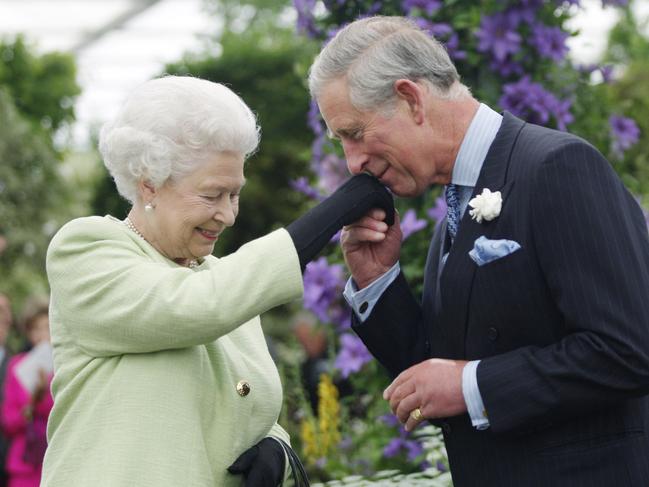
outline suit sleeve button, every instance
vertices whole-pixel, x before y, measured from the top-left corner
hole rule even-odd
[[[490,341],[494,341],[498,339],[499,335],[499,330],[494,327],[490,327],[487,332],[488,338]]]

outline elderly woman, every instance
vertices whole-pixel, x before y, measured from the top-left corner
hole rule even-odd
[[[258,314],[302,295],[302,269],[342,225],[350,224],[374,206],[383,209],[390,224],[393,216],[392,196],[372,176],[353,177],[330,197],[290,225],[244,245],[237,252],[219,259],[210,255],[221,233],[234,224],[244,182],[244,159],[257,148],[259,132],[253,114],[238,96],[222,85],[194,78],[170,76],[145,83],[131,95],[114,121],[101,129],[100,151],[121,195],[134,205],[125,221],[109,216],[80,218],[65,225],[51,241],[46,266],[51,288],[51,322],[55,369],[52,387],[55,400],[48,427],[49,445],[44,462],[43,487],[98,486],[176,487],[181,486],[275,486],[282,483],[289,470],[281,440],[288,444],[288,435],[277,423],[282,401],[281,383],[264,339]]]

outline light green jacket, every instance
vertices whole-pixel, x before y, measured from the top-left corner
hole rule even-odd
[[[288,439],[287,434],[277,423],[282,401],[282,391],[278,372],[269,354],[258,315],[272,307],[300,297],[303,291],[299,260],[290,236],[282,229],[247,244],[233,254],[219,259],[210,256],[195,270],[179,266],[164,257],[120,221],[108,216],[81,218],[66,224],[52,240],[47,257],[47,271],[51,289],[51,328],[54,351],[55,375],[52,386],[55,402],[48,426],[49,444],[44,463],[42,487],[205,487],[241,485],[241,477],[228,474],[226,468],[244,451],[268,435]],[[240,397],[235,387],[240,380],[250,382],[249,395]]]

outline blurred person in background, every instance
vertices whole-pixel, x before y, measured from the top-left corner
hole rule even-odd
[[[0,406],[3,402],[4,382],[6,377],[7,369],[10,357],[10,351],[7,345],[8,336],[13,324],[13,319],[11,302],[8,296],[4,293],[0,293]],[[7,483],[7,476],[5,467],[8,444],[8,440],[0,428],[0,487],[6,487]],[[0,253],[3,248],[0,241]]]
[[[318,408],[318,385],[322,374],[331,372],[327,356],[327,336],[325,330],[317,326],[315,317],[309,313],[305,312],[301,312],[296,314],[293,320],[293,331],[304,352],[304,358],[300,365],[300,370],[302,383],[307,393],[308,399],[314,414],[317,414]]]
[[[366,174],[349,180],[329,197],[290,225],[243,245],[237,252],[218,259],[211,254],[220,234],[235,223],[244,177],[244,160],[258,147],[259,131],[253,113],[237,95],[223,85],[195,78],[170,76],[146,82],[132,93],[113,122],[106,124],[100,134],[100,151],[121,195],[133,204],[125,221],[109,216],[80,218],[65,225],[53,238],[46,258],[51,292],[51,318],[56,372],[52,386],[55,402],[48,429],[49,446],[46,454],[42,485],[46,487],[92,486],[189,487],[241,486],[275,487],[283,482],[295,460],[286,431],[276,422],[283,402],[279,374],[269,354],[258,314],[303,295],[303,268],[344,224],[350,223],[375,206],[393,213],[392,197],[376,179]]]
[[[47,304],[39,303],[28,306],[23,323],[23,329],[32,350],[18,354],[11,358],[7,370],[7,374],[4,386],[4,399],[1,410],[1,424],[10,443],[6,462],[6,468],[8,475],[8,487],[39,487],[43,458],[46,447],[46,425],[53,402],[49,387],[52,376],[51,371],[51,355],[48,310]],[[45,355],[39,353],[41,358],[35,359],[36,350],[45,350]]]

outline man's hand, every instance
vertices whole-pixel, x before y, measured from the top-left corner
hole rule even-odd
[[[344,227],[341,236],[341,245],[345,261],[359,290],[365,287],[389,270],[399,259],[402,237],[398,215],[395,211],[395,224],[389,227],[384,221],[386,215],[382,209],[373,209],[366,215],[351,225]]]
[[[467,411],[462,389],[462,371],[467,362],[441,359],[430,359],[411,367],[400,374],[384,392],[383,397],[390,402],[390,406],[393,412],[405,426],[406,431],[411,431],[423,419],[417,420],[411,416],[411,412],[419,407],[422,417],[427,419],[456,416]]]

